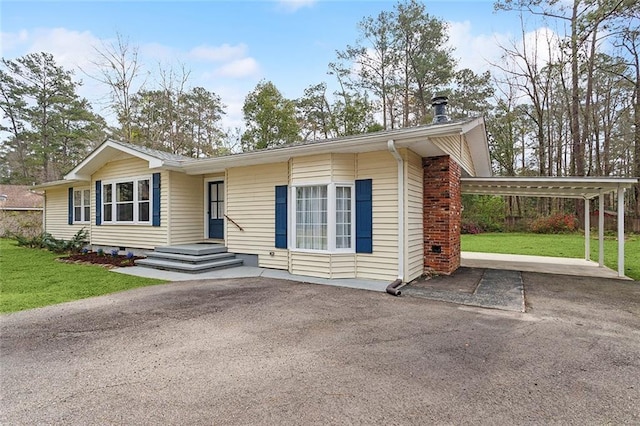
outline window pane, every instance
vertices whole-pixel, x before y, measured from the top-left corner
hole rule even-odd
[[[73,194],[73,202],[74,206],[80,206],[82,201],[81,196],[81,191],[74,191]]]
[[[86,221],[89,221],[90,219],[90,208],[88,205],[84,207],[84,218],[82,218]]]
[[[85,206],[89,206],[90,204],[90,190],[84,190],[83,193],[83,203]]]
[[[110,184],[108,185],[104,185],[103,188],[103,195],[104,201],[105,203],[109,203],[112,202],[112,185]]]
[[[149,221],[149,202],[140,202],[138,208],[138,221],[143,222]]]
[[[221,202],[219,202],[217,208],[218,208],[218,212],[217,210],[218,217],[216,218],[220,219],[224,218],[224,204]]]
[[[133,203],[126,203],[122,204],[116,204],[116,213],[117,221],[133,221]]]
[[[74,221],[82,221],[81,212],[82,212],[82,208],[80,207],[74,207]]]
[[[143,201],[149,200],[149,180],[142,180],[138,181],[138,200]]]
[[[327,186],[311,186],[309,187],[301,187],[296,189],[296,246],[299,248],[317,250],[327,250]]]
[[[122,202],[133,201],[133,193],[134,187],[133,182],[126,182],[122,183],[116,183],[116,202]]]
[[[112,221],[112,204],[104,204],[103,211],[103,221],[108,222]]]
[[[218,200],[220,201],[224,201],[224,183],[220,183],[219,185],[218,183]]]
[[[341,249],[351,248],[351,187],[336,187],[336,248]]]

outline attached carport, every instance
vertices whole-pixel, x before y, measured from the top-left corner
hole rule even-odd
[[[463,194],[493,195],[500,196],[520,196],[583,199],[585,203],[584,225],[585,233],[585,260],[590,261],[590,204],[592,199],[598,198],[598,228],[599,250],[598,263],[599,267],[604,268],[604,198],[606,194],[615,192],[617,196],[617,229],[618,251],[618,277],[624,277],[624,194],[626,189],[630,188],[638,182],[638,178],[603,178],[581,177],[501,177],[479,178],[461,178],[461,190]]]

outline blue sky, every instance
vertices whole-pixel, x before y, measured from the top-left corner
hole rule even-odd
[[[395,1],[379,1],[267,0],[261,1],[112,1],[108,2],[86,1],[59,2],[39,1],[4,1],[0,4],[3,58],[14,58],[31,52],[46,51],[53,53],[59,63],[68,69],[76,69],[76,75],[86,83],[80,92],[98,106],[106,90],[81,71],[96,72],[91,62],[95,55],[94,46],[113,41],[117,32],[139,47],[141,61],[153,76],[160,64],[164,66],[182,64],[191,71],[191,85],[200,85],[219,94],[227,107],[226,126],[238,126],[242,122],[240,109],[245,96],[261,79],[270,80],[289,98],[301,97],[306,86],[334,79],[326,74],[328,63],[335,60],[335,51],[354,43],[357,37],[357,24],[364,16],[373,16],[384,10],[392,10]],[[481,71],[488,68],[487,59],[495,61],[499,56],[498,43],[506,43],[519,35],[519,23],[515,15],[506,12],[494,13],[492,1],[427,1],[425,3],[430,14],[449,22],[451,42],[461,66]],[[154,85],[152,76],[145,84]]]

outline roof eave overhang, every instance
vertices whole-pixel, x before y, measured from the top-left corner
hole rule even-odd
[[[93,173],[109,161],[118,151],[140,159],[147,161],[150,169],[155,169],[164,167],[165,165],[171,167],[180,167],[176,164],[174,164],[119,144],[113,141],[106,141],[97,148],[67,174],[64,177],[65,180],[90,181]]]
[[[87,182],[83,180],[75,179],[63,179],[65,180],[60,180],[48,182],[36,185],[30,187],[30,189],[36,191],[49,189],[57,187],[67,187],[72,185],[78,183],[86,184]]]
[[[463,122],[454,122],[425,127],[398,129],[400,130],[358,135],[348,138],[334,139],[267,150],[256,151],[206,159],[195,160],[182,165],[182,170],[189,174],[197,174],[221,172],[228,168],[281,162],[285,162],[293,157],[332,153],[355,153],[387,150],[387,142],[392,139],[398,148],[409,148],[417,143],[430,144],[429,137],[464,134],[469,138],[469,133],[477,131],[472,137],[481,137],[482,141],[476,145],[485,144],[486,154],[479,154],[481,175],[490,175],[490,166],[484,126],[484,121],[481,117]]]

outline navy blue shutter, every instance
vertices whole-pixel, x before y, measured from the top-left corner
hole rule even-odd
[[[356,253],[372,253],[372,179],[355,180],[356,214]]]
[[[73,192],[73,188],[68,188],[68,225],[72,225],[73,223],[74,217]]]
[[[160,226],[160,190],[161,186],[160,179],[161,173],[154,173],[152,177],[153,197],[153,202],[152,225],[155,226]]]
[[[275,247],[287,249],[287,207],[288,185],[275,186]]]
[[[95,192],[96,202],[95,211],[96,221],[96,225],[101,225],[102,209],[102,199],[101,195],[102,189],[101,181],[97,180],[95,184]]]

